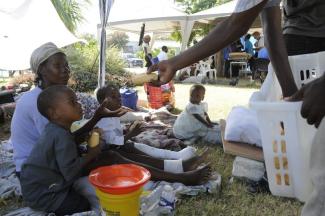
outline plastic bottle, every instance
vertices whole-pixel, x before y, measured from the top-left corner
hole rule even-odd
[[[174,189],[169,185],[165,185],[162,192],[159,203],[159,215],[166,215],[170,216],[174,215],[175,211],[175,203],[176,201]]]
[[[91,135],[90,139],[88,141],[88,145],[91,147],[96,147],[99,143],[99,133],[97,132],[93,132]]]
[[[159,204],[161,194],[164,186],[160,185],[152,191],[149,195],[142,198],[141,203],[141,215],[146,216],[157,216],[159,213],[159,207],[158,202]]]

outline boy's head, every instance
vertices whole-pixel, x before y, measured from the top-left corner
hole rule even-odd
[[[259,40],[261,37],[260,32],[256,31],[251,35],[253,36],[255,40]]]
[[[168,50],[167,46],[162,46],[162,52],[163,50],[166,54],[168,51]]]
[[[143,37],[143,41],[146,43],[149,43],[151,39],[150,35],[146,35]]]
[[[108,100],[107,108],[112,111],[119,109],[121,106],[121,97],[118,86],[113,84],[109,84],[99,89],[98,90],[96,95],[97,97],[98,102],[101,103],[107,98]]]
[[[205,92],[205,87],[203,85],[197,84],[195,85],[193,85],[190,90],[190,102],[194,104],[198,104],[202,101],[204,100]]]
[[[82,119],[83,112],[80,104],[77,100],[76,96],[72,89],[64,85],[55,85],[49,87],[42,91],[38,97],[37,102],[37,106],[40,113],[50,121],[52,121],[66,124],[70,124],[75,121]]]

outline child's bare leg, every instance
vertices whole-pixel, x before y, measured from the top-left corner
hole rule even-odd
[[[147,168],[150,172],[152,176],[152,180],[162,180],[170,182],[180,182],[186,185],[194,185],[201,184],[207,181],[211,174],[211,168],[207,165],[199,169],[182,173],[177,173],[177,174],[164,171],[143,163],[133,161],[126,158],[121,155],[117,152],[107,151],[102,153],[96,162],[92,163],[91,167],[94,169],[100,166],[115,164],[121,164],[132,163]]]
[[[187,160],[183,161],[183,169],[184,171],[188,171],[195,170],[199,165],[205,161],[209,152],[208,153],[208,148],[205,148],[201,154],[193,157]]]
[[[122,150],[114,150],[124,157],[133,161],[141,163],[150,165],[151,166],[159,169],[164,170],[164,160],[151,157],[143,154],[139,154],[133,153],[125,152]]]

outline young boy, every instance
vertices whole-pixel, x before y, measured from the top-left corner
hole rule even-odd
[[[184,140],[201,138],[205,141],[216,144],[220,144],[221,139],[220,130],[216,124],[212,123],[207,113],[208,109],[208,104],[203,102],[205,94],[205,89],[203,85],[196,84],[191,87],[190,92],[190,102],[183,111],[178,117],[173,127],[173,132],[175,136],[180,139],[184,139]]]
[[[66,215],[90,210],[90,205],[87,199],[76,192],[73,187],[74,182],[80,177],[84,167],[94,159],[100,152],[100,147],[89,148],[88,153],[84,156],[79,156],[74,137],[70,131],[71,124],[75,121],[80,120],[83,114],[81,106],[77,101],[75,93],[69,88],[64,85],[56,85],[47,88],[41,92],[37,100],[37,106],[40,113],[49,120],[49,121],[32,151],[30,155],[22,167],[20,179],[23,196],[23,198],[27,205],[37,210],[48,212],[53,212],[57,215]]]
[[[145,57],[146,64],[145,67],[149,68],[152,64],[152,57],[151,48],[149,42],[150,44],[151,39],[150,35],[145,35],[143,38],[143,49]]]

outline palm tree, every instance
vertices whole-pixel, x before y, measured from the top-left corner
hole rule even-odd
[[[84,18],[81,11],[82,7],[87,6],[90,2],[90,0],[51,0],[52,3],[56,9],[57,12],[63,22],[70,32],[75,33],[78,24],[84,20]]]

